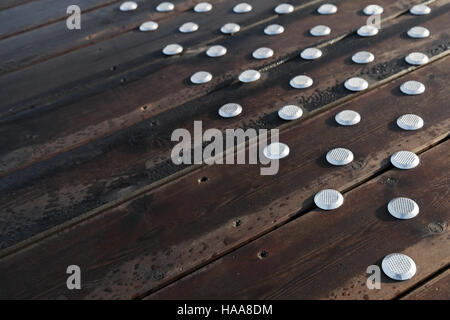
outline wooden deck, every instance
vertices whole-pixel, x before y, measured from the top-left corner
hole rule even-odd
[[[209,0],[214,9],[204,14],[191,10],[201,0],[176,0],[174,12],[155,12],[159,0],[137,0],[137,11],[120,12],[121,0],[2,0],[0,4],[0,299],[450,299],[450,140],[450,50],[450,0],[426,1],[432,13],[420,16],[409,14],[409,9],[421,0],[290,0],[295,9],[291,14],[278,15],[273,10],[282,0],[247,0],[254,10],[244,14],[233,13],[232,8],[242,0]],[[194,132],[194,121],[202,121],[203,129],[280,129],[280,141],[290,146],[290,156],[280,160],[279,172],[272,176],[260,175],[260,165],[173,164],[171,133],[179,127]],[[394,281],[381,273],[381,290],[371,290],[366,286],[368,265],[381,265],[382,258],[396,251],[414,259],[418,269],[412,280]],[[421,209],[418,216],[409,220],[394,219],[387,210],[388,201],[401,195],[415,200]],[[361,10],[373,2],[383,7],[380,33],[373,37],[359,37],[355,31],[368,20]],[[344,205],[334,211],[319,210],[312,199],[319,190],[332,188],[343,193]],[[420,156],[420,165],[412,170],[395,169],[389,157],[398,150],[409,150]],[[347,147],[356,156],[351,164],[339,167],[329,165],[324,156],[333,147]],[[395,124],[398,117],[410,113],[421,116],[426,124],[418,131],[404,131]],[[349,109],[359,112],[363,120],[355,126],[339,126],[333,119],[338,112]],[[81,30],[66,29],[66,8],[74,3],[81,7]],[[277,111],[286,104],[300,105],[304,113],[300,119],[288,122],[279,118]],[[68,265],[80,266],[82,290],[69,290],[66,285]],[[227,119],[219,117],[217,109],[230,101],[243,105],[242,115]],[[401,84],[412,79],[427,86],[424,94],[407,96],[399,90]],[[344,88],[344,82],[351,77],[363,77],[369,84],[369,89],[355,93]],[[289,80],[304,73],[315,81],[311,87],[300,90],[289,87]],[[238,81],[239,74],[248,68],[261,71],[261,80],[246,85]],[[420,66],[409,65],[403,58],[411,52],[424,52],[430,61]],[[212,81],[196,86],[189,81],[190,76],[201,69],[214,75]],[[364,50],[375,54],[375,60],[367,65],[352,63],[352,54]],[[299,52],[308,47],[319,47],[324,55],[318,60],[301,60]],[[425,39],[410,39],[405,33],[414,26],[425,26],[432,34]],[[205,50],[216,43],[227,47],[227,55],[217,58],[206,57]],[[161,51],[169,43],[180,43],[184,48],[182,55],[164,56]],[[269,46],[275,53],[270,59],[252,59],[252,50]],[[309,35],[310,28],[321,24],[331,27],[331,34],[322,38]],[[239,23],[241,30],[232,36],[219,33],[220,27],[229,22]],[[264,35],[263,28],[272,23],[283,25],[286,31],[276,36]],[[197,32],[181,34],[177,27],[191,20],[201,26]],[[336,4],[337,14],[317,15],[316,8],[325,3]],[[140,23],[150,20],[160,23],[157,31],[139,32]]]

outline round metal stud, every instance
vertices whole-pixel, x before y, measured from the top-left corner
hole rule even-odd
[[[322,15],[326,15],[333,14],[337,12],[337,8],[335,5],[331,4],[323,4],[318,8],[317,12]]]
[[[322,56],[322,52],[320,49],[314,48],[307,48],[303,50],[300,55],[301,57],[302,58],[306,60],[312,60],[320,58]]]
[[[203,13],[211,11],[213,7],[212,4],[211,4],[207,2],[199,2],[201,3],[196,4],[194,8],[194,11],[198,13]]]
[[[372,53],[365,51],[361,51],[356,53],[352,56],[352,61],[359,64],[366,64],[374,61],[375,57]]]
[[[331,29],[327,26],[323,25],[320,25],[316,26],[309,30],[311,35],[316,37],[329,35],[331,33]]]
[[[313,80],[309,77],[305,75],[300,75],[291,79],[290,83],[291,87],[298,89],[303,89],[312,86],[313,82]]]
[[[338,124],[345,126],[351,126],[357,124],[361,121],[361,117],[359,113],[355,111],[351,110],[344,110],[335,115],[335,119]]]
[[[242,113],[242,106],[236,103],[230,103],[223,105],[219,110],[218,112],[221,117],[228,118],[235,117]]]
[[[271,160],[276,160],[284,158],[289,155],[290,151],[289,147],[286,144],[277,142],[276,143],[272,143],[268,145],[263,149],[263,153],[265,157]]]
[[[410,219],[416,217],[419,212],[419,207],[417,203],[411,199],[403,197],[398,197],[391,200],[388,204],[388,210],[390,214],[396,218],[401,219]]]
[[[412,169],[418,166],[420,162],[420,161],[419,157],[415,154],[411,152],[407,151],[398,151],[391,156],[390,160],[393,166],[394,165],[396,168],[401,169]]]
[[[300,118],[303,114],[303,112],[301,108],[295,105],[287,105],[283,107],[278,111],[278,113],[279,117],[284,120],[295,120]]]
[[[339,191],[331,189],[326,189],[317,193],[314,198],[314,203],[315,201],[316,206],[323,210],[333,210],[338,208],[343,204],[344,200],[344,199],[342,195]]]
[[[252,6],[250,4],[246,3],[241,3],[234,6],[233,11],[236,13],[247,13],[251,11],[252,10]]]
[[[267,35],[276,35],[280,34],[284,32],[284,27],[280,25],[276,24],[271,24],[264,29],[264,33]]]
[[[423,127],[424,123],[424,122],[422,118],[416,115],[412,114],[406,114],[399,117],[396,122],[399,127],[404,130],[408,130],[412,131],[413,130],[417,130]]]
[[[169,44],[163,49],[163,53],[166,55],[176,55],[182,53],[183,49],[183,48],[181,45],[177,44]]]
[[[119,8],[122,12],[132,11],[136,10],[138,6],[136,2],[132,1],[126,1],[121,4]]]
[[[189,33],[197,31],[199,27],[196,23],[192,22],[189,22],[185,23],[179,27],[179,31],[183,33]]]
[[[354,77],[345,81],[344,85],[346,89],[350,90],[351,91],[362,91],[368,88],[368,82],[364,79],[358,77]]]
[[[382,268],[384,273],[390,278],[394,280],[406,280],[411,279],[415,275],[416,271],[416,265],[414,261],[408,256],[403,254],[397,253],[393,253],[386,256],[382,261]]]
[[[221,27],[221,32],[224,34],[232,34],[236,33],[240,31],[240,27],[238,24],[234,23],[227,23]]]
[[[276,6],[277,7],[273,10],[278,14],[288,14],[293,12],[294,11],[294,7],[290,4],[286,3],[283,3]]]
[[[168,12],[174,10],[174,4],[170,2],[162,2],[156,7],[156,11],[161,12]]]
[[[207,56],[212,57],[218,57],[223,56],[227,53],[227,49],[224,47],[220,45],[216,45],[211,47],[206,51]]]
[[[421,4],[419,4],[414,6],[410,9],[410,13],[414,15],[426,15],[430,13],[431,11],[430,7],[426,6],[428,5]]]
[[[197,84],[203,84],[208,82],[212,80],[212,76],[211,73],[204,71],[200,71],[193,74],[190,79],[192,83]]]
[[[349,150],[345,148],[336,148],[329,151],[326,156],[326,160],[331,164],[337,166],[341,166],[346,165],[352,162],[354,158],[354,157],[353,153]]]
[[[252,56],[256,59],[266,59],[272,57],[274,53],[272,49],[265,47],[261,47],[263,48],[259,48],[254,51],[253,50]]]
[[[424,93],[425,89],[425,87],[421,82],[415,81],[407,81],[400,86],[400,90],[405,94],[410,95],[418,95]]]
[[[428,63],[429,59],[428,56],[420,52],[412,52],[405,57],[405,61],[409,64],[414,65],[422,65]]]
[[[152,21],[148,21],[143,23],[142,23],[139,28],[140,31],[144,32],[157,30],[159,26],[157,22]]]
[[[363,11],[365,15],[377,15],[382,14],[384,10],[383,9],[381,6],[374,4],[376,5],[369,5],[364,8]]]
[[[420,39],[421,38],[425,38],[430,36],[430,32],[429,30],[425,28],[420,26],[417,26],[410,29],[409,29],[407,33],[409,37],[414,38]]]
[[[369,37],[377,35],[379,31],[377,28],[371,25],[363,25],[365,26],[361,26],[357,31],[357,34],[360,36],[365,37]]]
[[[244,83],[248,83],[253,82],[259,80],[261,76],[260,72],[259,72],[255,70],[246,70],[239,75],[239,80]]]

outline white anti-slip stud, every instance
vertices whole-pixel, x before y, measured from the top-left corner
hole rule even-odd
[[[238,24],[234,23],[227,23],[221,27],[221,32],[224,34],[232,34],[236,33],[240,31],[240,27]]]
[[[277,142],[276,143],[272,143],[268,145],[263,149],[263,153],[265,157],[271,160],[278,160],[284,158],[289,155],[290,151],[289,147],[286,144]]]
[[[262,47],[255,50],[252,54],[253,58],[258,59],[266,59],[272,57],[274,53],[272,49],[266,47]]]
[[[299,119],[303,114],[303,112],[301,108],[295,105],[287,105],[283,107],[278,111],[278,113],[279,117],[284,120],[288,120],[289,121]]]
[[[201,2],[194,6],[194,11],[198,13],[203,13],[211,11],[213,7],[212,4],[211,4],[207,2]]]
[[[364,79],[358,77],[354,77],[345,81],[344,85],[346,89],[350,90],[351,91],[362,91],[368,88],[368,82]]]
[[[326,155],[326,160],[331,164],[337,166],[343,166],[348,164],[352,162],[354,158],[354,157],[353,153],[349,150],[345,148],[337,148],[330,150]]]
[[[430,7],[426,6],[428,5],[421,4],[419,4],[414,6],[410,9],[410,13],[414,15],[425,15],[430,13],[431,11]]]
[[[248,83],[253,82],[259,80],[261,76],[260,72],[259,72],[255,70],[246,70],[239,75],[239,80],[244,83]]]
[[[193,74],[190,79],[192,83],[197,84],[203,84],[208,82],[212,80],[212,76],[211,73],[204,71],[200,71]]]
[[[250,4],[246,3],[241,3],[234,6],[233,11],[233,12],[238,13],[247,13],[251,11],[252,10],[252,6]]]
[[[357,31],[357,34],[362,37],[369,37],[377,35],[379,31],[378,28],[375,27],[371,25],[363,25],[365,26],[361,26]]]
[[[361,121],[361,117],[359,113],[355,111],[351,110],[344,110],[335,115],[335,119],[337,123],[343,126],[351,126],[357,124]]]
[[[199,28],[199,27],[196,23],[192,22],[188,22],[186,23],[185,23],[179,27],[179,31],[183,33],[189,33],[197,31]]]
[[[410,279],[415,275],[416,271],[416,265],[414,261],[408,256],[400,253],[393,253],[386,256],[382,261],[382,269],[385,274],[390,278],[394,280],[406,280]]]
[[[306,60],[312,60],[320,58],[322,56],[322,52],[320,49],[314,48],[307,48],[303,50],[300,55],[301,57],[302,58]]]
[[[407,81],[400,86],[400,90],[405,94],[410,95],[417,95],[421,94],[425,92],[425,85],[420,82],[416,81]]]
[[[156,7],[156,11],[161,12],[169,12],[174,10],[174,4],[170,2],[162,2]]]
[[[426,38],[430,36],[430,32],[429,30],[425,28],[420,26],[416,26],[408,30],[407,35],[412,38],[420,39],[422,38]]]
[[[206,52],[207,56],[212,57],[219,57],[223,56],[227,53],[227,49],[223,46],[219,45],[217,45],[210,47]]]
[[[310,29],[310,34],[313,36],[317,37],[329,35],[331,33],[331,29],[327,26],[323,25],[318,25]]]
[[[166,55],[176,55],[182,53],[183,49],[183,48],[181,45],[177,44],[169,44],[163,49],[163,53]]]
[[[303,89],[312,86],[313,82],[312,78],[309,77],[305,75],[300,75],[295,77],[290,80],[290,86],[297,89]]]
[[[267,35],[276,35],[280,34],[284,32],[284,27],[278,24],[271,24],[264,29],[264,33]]]
[[[121,10],[119,11],[125,12],[132,11],[136,10],[138,6],[136,2],[132,1],[126,1],[121,4],[119,8]]]
[[[337,12],[337,8],[335,5],[331,4],[323,4],[318,8],[317,12],[322,15],[328,15],[333,14]]]
[[[290,4],[286,3],[282,3],[275,7],[274,11],[278,14],[288,14],[293,12],[294,10],[294,6]]]
[[[317,193],[314,198],[314,203],[315,201],[316,206],[323,210],[333,210],[338,208],[343,204],[344,200],[344,199],[342,195],[339,191],[331,189],[326,189]]]
[[[406,114],[399,117],[396,122],[397,124],[401,129],[410,131],[417,130],[423,127],[424,123],[423,119],[420,117],[416,115],[412,114]]]
[[[411,199],[403,197],[398,197],[391,200],[388,204],[388,210],[390,214],[396,218],[401,219],[411,219],[418,215],[419,211],[419,207],[417,203]]]
[[[374,61],[375,57],[372,53],[365,51],[361,51],[356,53],[352,56],[352,61],[359,64],[366,64]]]
[[[228,118],[235,117],[242,113],[242,106],[236,103],[230,103],[223,105],[219,110],[218,112],[221,117]]]
[[[363,11],[365,15],[378,15],[382,14],[384,10],[383,7],[380,6],[375,4],[371,4],[373,5],[369,5],[364,8]]]
[[[412,52],[405,57],[405,61],[409,64],[414,65],[421,65],[425,64],[429,62],[429,60],[428,56],[420,52]]]
[[[418,156],[412,152],[406,151],[398,151],[391,156],[390,160],[393,166],[394,166],[399,169],[412,169],[418,166],[420,162],[420,160]]]
[[[140,31],[144,32],[157,30],[159,26],[157,22],[152,21],[148,21],[143,23],[142,23],[139,28]]]

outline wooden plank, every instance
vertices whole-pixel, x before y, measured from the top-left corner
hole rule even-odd
[[[4,252],[4,256],[0,261],[0,297],[17,298],[50,298],[62,295],[69,298],[127,298],[139,296],[156,289],[284,223],[292,217],[313,207],[311,198],[316,191],[329,186],[342,191],[350,189],[389,166],[389,156],[400,148],[418,152],[427,148],[447,136],[450,123],[449,111],[446,105],[450,93],[445,89],[449,75],[445,58],[399,79],[281,132],[280,139],[291,147],[291,154],[281,162],[278,176],[260,176],[260,166],[250,165],[228,166],[218,165],[205,167],[185,175],[176,180],[142,194],[135,199],[87,217],[81,222],[66,229],[47,234],[47,238],[20,248]],[[332,146],[346,146],[354,152],[355,160],[352,165],[341,168],[331,168],[325,164],[324,155]],[[403,132],[391,124],[403,113],[415,113],[424,117],[426,126],[417,132]],[[331,120],[336,112],[348,108],[358,111],[364,120],[363,125],[350,128],[338,127]],[[65,286],[65,268],[71,264],[77,264],[83,269],[84,285],[82,290],[68,291]],[[427,87],[427,93],[417,96],[405,96],[398,93],[400,83],[412,79],[423,81]],[[12,214],[8,219],[12,226],[16,215]],[[198,182],[203,176],[208,178],[204,184]],[[397,107],[391,107],[393,100]]]
[[[412,171],[393,169],[345,194],[345,201],[342,207],[331,212],[316,209],[257,240],[245,246],[149,297],[151,299],[391,299],[418,283],[450,262],[450,231],[446,228],[438,232],[433,232],[429,225],[450,221],[450,211],[448,175],[449,170],[450,142],[447,141],[421,155],[421,165]],[[381,289],[369,290],[366,284],[369,276],[366,272],[369,265],[380,265],[383,257],[394,252],[400,252],[412,257],[417,266],[417,272],[413,278],[403,282],[391,280],[383,274],[381,278]],[[421,211],[414,219],[404,221],[393,218],[387,211],[387,203],[396,196],[408,196],[419,204]],[[266,251],[265,259],[258,259],[258,252]]]
[[[447,270],[435,277],[411,292],[401,298],[404,300],[450,300],[450,269]]]
[[[302,63],[294,60],[268,72],[265,82],[256,87],[234,86],[220,93],[216,92],[202,99],[186,105],[170,114],[145,122],[129,131],[125,131],[93,143],[2,179],[0,210],[11,213],[2,225],[8,225],[8,242],[3,242],[3,246],[11,245],[71,219],[113,200],[129,197],[144,186],[159,180],[184,168],[174,165],[169,158],[174,143],[170,142],[170,136],[174,128],[186,128],[192,132],[193,120],[202,120],[204,130],[211,128],[273,128],[285,123],[276,116],[276,112],[284,103],[301,102],[306,113],[334,103],[339,99],[348,97],[349,93],[343,89],[343,81],[352,76],[361,75],[374,84],[387,77],[404,72],[409,67],[402,59],[407,53],[427,48],[430,56],[437,53],[442,40],[449,39],[444,31],[434,34],[434,39],[427,39],[417,42],[402,39],[401,31],[416,23],[412,17],[404,17],[406,24],[396,24],[392,30],[386,27],[382,37],[372,40],[366,40],[350,37],[339,45],[330,47],[332,54],[326,54],[322,60],[312,63]],[[224,121],[216,115],[216,110],[210,106],[218,106],[230,100],[244,105],[244,116]],[[373,51],[377,58],[376,63],[366,68],[347,62],[352,53],[362,49]],[[292,90],[286,85],[291,77],[306,72],[314,79],[316,85],[305,91]],[[17,125],[5,129],[0,136],[4,138],[4,147],[14,139],[13,132],[25,131],[25,125]],[[55,127],[60,122],[65,125],[64,121],[49,122],[38,121],[32,127]],[[439,25],[444,22],[445,16],[440,16],[427,22],[424,26]],[[81,121],[84,115],[77,119],[75,112],[71,118],[75,124]],[[10,164],[11,160],[3,162]]]
[[[3,10],[18,6],[36,0],[3,0],[0,4],[0,10]]]

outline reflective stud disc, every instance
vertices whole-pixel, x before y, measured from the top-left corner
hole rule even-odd
[[[192,83],[197,84],[201,84],[206,83],[212,80],[212,76],[211,73],[204,71],[199,71],[192,75],[190,79]]]
[[[358,112],[351,110],[344,110],[335,115],[335,119],[338,124],[345,126],[349,126],[354,125],[360,122],[361,118],[360,114]]]
[[[381,6],[377,5],[367,5],[363,10],[364,14],[369,15],[376,15],[382,14],[384,10],[383,9]]]
[[[225,34],[232,34],[240,31],[240,26],[238,24],[234,23],[227,23],[221,27],[221,32]]]
[[[230,103],[223,105],[219,110],[218,112],[221,117],[228,118],[234,117],[242,113],[242,106],[236,103]]]
[[[252,56],[256,59],[266,59],[272,57],[274,53],[272,49],[264,47],[263,47],[255,50],[252,54]]]
[[[320,49],[314,48],[307,48],[303,50],[300,55],[301,57],[302,58],[306,60],[312,60],[320,58],[322,56],[322,52]]]
[[[271,24],[264,29],[264,33],[267,35],[276,35],[280,34],[284,32],[284,27],[280,25],[276,24]]]
[[[185,23],[179,27],[179,31],[183,33],[189,33],[197,31],[199,27],[196,23],[192,22],[189,22]]]
[[[298,89],[308,88],[308,87],[312,86],[313,82],[313,80],[309,77],[305,75],[301,75],[294,77],[290,82],[291,87]]]
[[[303,112],[301,108],[295,105],[287,105],[283,107],[278,111],[278,113],[279,117],[284,120],[295,120],[299,118],[303,115]]]
[[[419,212],[419,207],[416,202],[411,199],[403,197],[398,197],[391,200],[388,204],[388,210],[390,214],[396,218],[401,219],[410,219],[416,217]]]
[[[263,153],[265,157],[271,160],[276,160],[284,158],[289,155],[290,150],[288,146],[286,144],[280,143],[276,142],[278,143],[272,143],[267,146],[263,149]]]
[[[430,7],[427,6],[422,4],[419,4],[414,6],[410,9],[410,13],[414,15],[425,15],[430,13],[431,11]]]
[[[350,150],[343,148],[336,148],[329,151],[326,156],[326,160],[331,164],[337,166],[342,166],[348,164],[352,162],[354,158],[353,154]]]
[[[136,2],[132,1],[126,1],[121,4],[119,9],[124,12],[136,10],[138,6]]]
[[[246,3],[241,3],[234,6],[233,11],[236,13],[247,13],[251,11],[252,10],[252,6],[250,4]]]
[[[414,38],[425,38],[429,36],[430,35],[430,31],[423,27],[417,26],[410,29],[409,29],[407,33],[409,37]]]
[[[420,52],[412,52],[405,57],[405,61],[409,64],[414,65],[419,65],[426,64],[429,60],[428,56]]]
[[[407,81],[400,86],[400,90],[405,94],[410,95],[418,95],[424,93],[425,89],[425,87],[421,82],[415,81]]]
[[[239,75],[239,80],[242,82],[246,83],[253,82],[259,80],[261,76],[260,72],[259,72],[255,70],[246,70]]]
[[[406,151],[398,151],[391,156],[390,160],[393,166],[394,165],[396,168],[401,169],[412,169],[418,166],[420,162],[420,160],[418,156],[412,152]]]
[[[174,55],[182,53],[183,49],[183,48],[181,45],[177,44],[169,44],[163,49],[163,53],[166,55]]]
[[[365,26],[361,26],[357,31],[357,34],[360,36],[365,37],[369,37],[377,35],[379,31],[378,28],[375,27],[371,25],[363,25]]]
[[[152,21],[149,21],[142,23],[139,28],[140,31],[144,32],[157,30],[159,25],[158,24],[157,22]]]
[[[342,195],[339,191],[331,189],[326,189],[317,193],[314,198],[314,201],[317,206],[318,207],[323,210],[333,210],[338,208],[343,204],[344,200],[343,196]]]
[[[401,116],[396,120],[397,124],[401,129],[408,130],[417,130],[423,127],[424,123],[423,119],[420,117],[416,115],[412,114],[406,114]]]
[[[311,29],[310,28],[310,33],[312,36],[316,36],[316,37],[329,35],[331,33],[331,29],[327,26],[323,25],[319,25],[317,26],[316,26]]]
[[[320,6],[317,11],[319,14],[326,15],[333,14],[337,12],[337,8],[335,5],[331,4],[324,4]]]
[[[156,8],[157,11],[160,12],[168,12],[174,10],[174,4],[170,2],[161,2]]]
[[[361,51],[356,53],[352,56],[352,61],[359,64],[366,64],[374,61],[375,58],[373,54],[369,52],[365,51]]]
[[[227,49],[224,47],[220,45],[216,45],[211,47],[206,51],[206,54],[210,57],[218,57],[223,56],[227,53]]]
[[[211,4],[207,2],[200,2],[202,3],[198,3],[194,8],[194,11],[198,13],[202,13],[211,11],[212,9],[212,4]]]
[[[403,254],[398,253],[394,253],[386,256],[382,261],[382,268],[384,273],[390,278],[394,280],[406,280],[411,279],[415,275],[416,271],[416,266],[414,261],[408,256]]]
[[[345,81],[344,85],[346,89],[347,89],[351,91],[360,91],[364,90],[368,88],[368,82],[365,80],[361,78],[357,77],[353,77]]]
[[[277,7],[273,10],[278,14],[288,14],[293,12],[294,11],[294,7],[290,4],[286,3],[283,3],[276,6]]]

